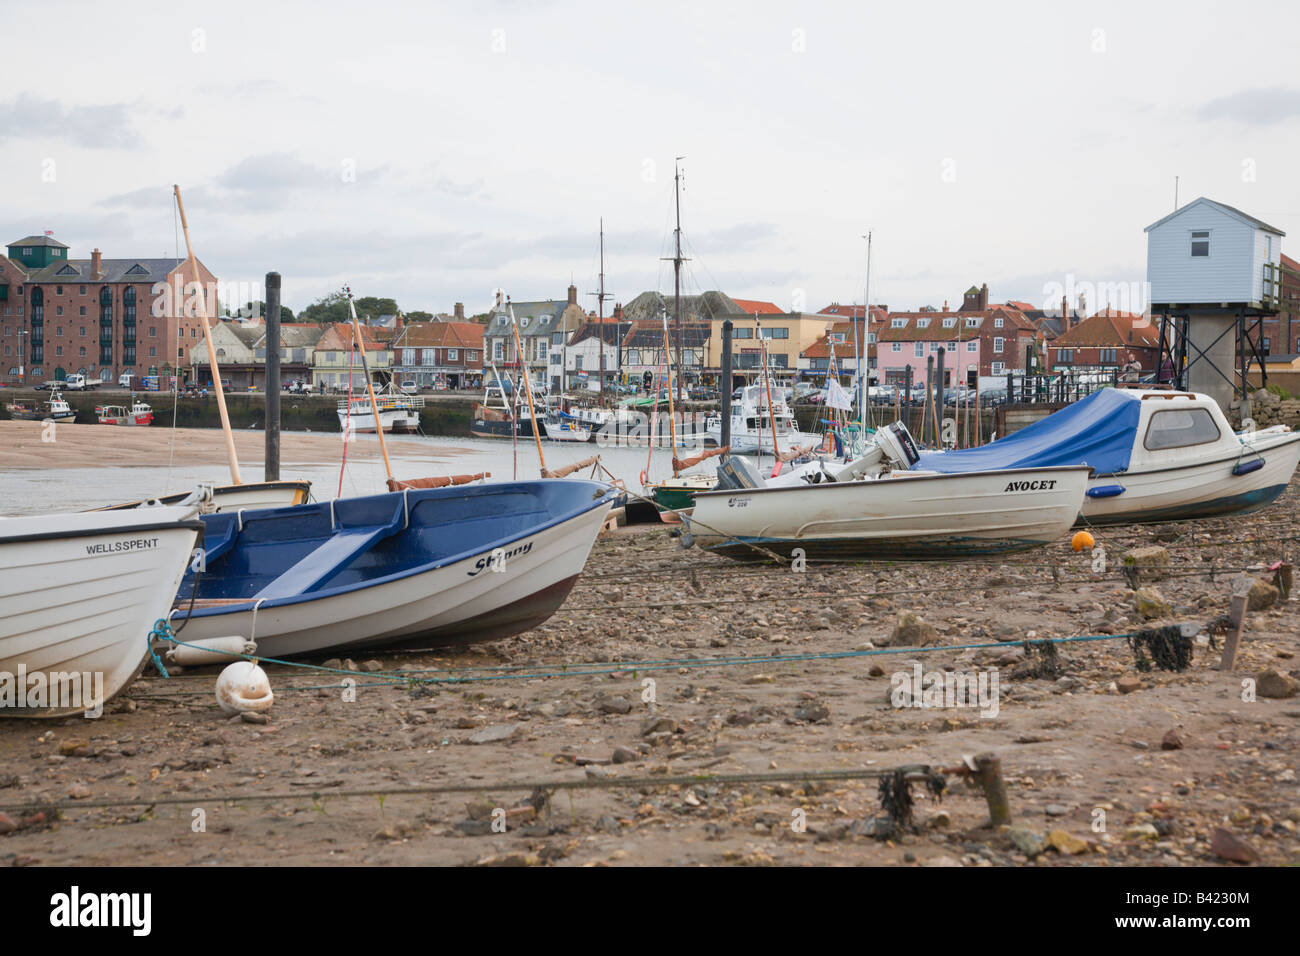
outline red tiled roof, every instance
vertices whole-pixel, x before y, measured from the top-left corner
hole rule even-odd
[[[756,311],[760,314],[783,314],[785,311],[775,304],[767,301],[741,299],[732,297],[732,299],[747,315],[753,315]]]
[[[477,322],[425,322],[411,323],[405,327],[395,344],[404,347],[442,347],[478,349],[483,347],[483,337],[484,327]]]
[[[355,340],[355,331],[350,323],[333,323],[326,330],[316,344],[316,350],[321,351],[344,351],[350,348]],[[377,337],[372,329],[362,325],[361,330],[362,335],[361,341],[367,351],[388,348],[388,342]]]
[[[1049,344],[1049,348],[1086,348],[1090,347],[1113,348],[1157,348],[1159,344],[1159,331],[1155,324],[1135,314],[1112,311],[1109,315],[1104,312],[1097,313],[1061,335]]]

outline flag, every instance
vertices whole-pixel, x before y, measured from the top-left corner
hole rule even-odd
[[[831,354],[827,374],[827,380],[825,404],[828,408],[851,411],[852,407],[852,398],[839,383],[833,343],[830,348]]]
[[[52,236],[53,233],[52,230],[45,230],[44,233],[47,236]]]

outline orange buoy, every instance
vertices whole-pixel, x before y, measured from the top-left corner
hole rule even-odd
[[[1094,546],[1095,540],[1092,534],[1086,531],[1081,530],[1074,534],[1071,543],[1072,547],[1075,552],[1079,552],[1090,549]]]

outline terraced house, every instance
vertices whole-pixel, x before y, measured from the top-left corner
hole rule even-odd
[[[316,343],[312,358],[312,388],[346,392],[350,380],[352,389],[364,389],[366,381],[364,369],[354,329],[350,323],[330,324]],[[392,352],[387,341],[378,331],[362,325],[361,338],[374,387],[385,387],[391,380],[393,367]]]
[[[8,256],[0,256],[0,340],[3,344],[2,380],[9,384],[35,384],[77,373],[102,381],[116,381],[124,371],[138,375],[179,373],[182,381],[190,375],[190,350],[203,344],[199,315],[200,303],[188,261],[171,258],[104,258],[97,247],[87,259],[69,259],[70,247],[49,235],[29,236],[7,244]],[[199,260],[198,271],[206,297],[207,315],[217,315],[216,278]]]
[[[496,308],[484,331],[484,347],[486,351],[486,363],[504,372],[509,369],[512,374],[527,365],[530,380],[535,388],[559,389],[562,375],[564,347],[567,339],[582,326],[586,318],[585,312],[577,302],[577,288],[569,285],[567,300],[518,301],[511,303],[518,328],[519,344],[523,352],[522,362],[515,343],[515,333],[505,304]]]
[[[399,383],[413,382],[420,388],[439,386],[452,389],[478,387],[482,379],[484,327],[475,322],[433,321],[411,323],[405,326],[392,343],[395,362],[394,375]]]
[[[1038,334],[1032,323],[1017,309],[1005,305],[989,308],[946,311],[891,312],[878,337],[876,352],[878,376],[884,384],[901,385],[906,379],[910,365],[912,382],[924,382],[928,359],[937,358],[940,347],[944,349],[945,366],[944,385],[949,386],[965,381],[971,369],[983,377],[1024,370],[1026,351],[1033,346]],[[980,290],[972,290],[978,298]]]

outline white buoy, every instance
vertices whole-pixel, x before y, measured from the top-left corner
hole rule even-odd
[[[238,714],[267,711],[273,703],[273,694],[266,673],[253,661],[240,661],[227,666],[219,676],[216,685],[216,700],[222,711],[229,714]]]
[[[193,646],[185,645],[176,645],[167,650],[166,657],[168,661],[183,666],[199,666],[207,664],[230,663],[232,656],[243,654],[252,655],[256,653],[256,644],[240,636],[230,636],[194,641]]]

